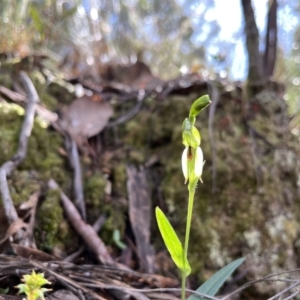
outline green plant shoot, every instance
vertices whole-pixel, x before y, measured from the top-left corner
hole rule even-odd
[[[188,183],[189,198],[184,248],[182,245],[172,226],[162,211],[157,206],[156,211],[156,217],[158,225],[160,231],[166,246],[174,262],[180,270],[182,275],[182,288],[181,299],[185,300],[185,295],[186,277],[190,274],[191,270],[187,257],[191,223],[195,190],[198,183],[200,180],[202,183],[202,172],[204,163],[202,151],[200,147],[201,139],[200,133],[195,126],[194,127],[197,115],[211,103],[208,95],[204,95],[195,101],[191,106],[188,118],[184,120],[182,128],[182,141],[185,147],[182,156],[182,169],[185,179],[185,183]]]
[[[27,300],[35,300],[39,298],[44,299],[44,293],[50,291],[51,291],[51,289],[43,288],[41,287],[46,284],[52,284],[48,280],[44,278],[44,274],[42,273],[38,273],[36,274],[34,270],[33,270],[31,274],[23,275],[23,279],[21,281],[25,282],[15,287],[19,289],[19,293],[25,293],[27,297]]]

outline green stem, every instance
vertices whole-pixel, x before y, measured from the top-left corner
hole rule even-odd
[[[189,194],[188,209],[186,227],[185,237],[184,250],[184,257],[187,258],[188,248],[190,234],[191,222],[192,218],[192,214],[194,199],[194,197],[195,193],[193,188],[192,191],[190,189]],[[185,296],[186,278],[186,272],[183,272],[182,275],[182,287],[181,300],[185,300]]]

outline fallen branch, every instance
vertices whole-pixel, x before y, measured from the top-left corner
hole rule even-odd
[[[60,198],[66,214],[70,222],[75,229],[91,249],[97,256],[98,260],[102,263],[108,265],[113,265],[115,264],[113,260],[107,250],[104,244],[93,228],[93,227],[88,224],[84,222],[75,206],[72,202],[60,189],[57,183],[52,179],[48,183],[48,187],[51,189],[56,189],[60,191]]]
[[[17,168],[20,163],[25,159],[27,153],[27,149],[28,139],[31,133],[34,121],[34,117],[36,108],[36,104],[39,102],[39,98],[33,84],[27,74],[23,72],[20,72],[20,78],[23,84],[26,91],[28,100],[26,110],[25,117],[23,123],[21,132],[19,138],[19,142],[18,149],[15,155],[8,161],[3,164],[0,168],[0,190],[4,209],[7,220],[11,224],[17,221],[19,217],[15,208],[11,197],[7,180],[7,177],[11,175],[12,171]],[[22,239],[24,235],[22,233],[18,238]]]

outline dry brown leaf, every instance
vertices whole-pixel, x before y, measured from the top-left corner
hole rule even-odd
[[[102,131],[108,122],[109,118],[113,115],[113,110],[111,106],[108,102],[103,101],[99,96],[87,97],[89,96],[83,96],[85,97],[78,98],[69,106],[64,115],[64,119],[66,119],[68,123],[68,127],[72,135],[78,134],[83,136],[90,137],[95,135]]]
[[[102,100],[100,96],[95,95],[91,97],[85,96],[75,99],[69,107],[64,111],[63,116],[61,122],[62,127],[67,131],[76,142],[79,148],[82,150],[88,138],[96,135],[102,131],[105,127],[107,125],[108,121],[113,114],[113,110],[111,106],[108,102]]]

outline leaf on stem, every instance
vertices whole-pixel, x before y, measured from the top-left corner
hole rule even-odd
[[[156,212],[156,217],[159,229],[162,236],[165,244],[174,262],[181,271],[182,272],[183,272],[187,275],[189,275],[191,271],[191,268],[188,262],[186,257],[184,255],[184,251],[181,243],[179,239],[172,226],[162,211],[159,207],[156,207],[155,214]]]

